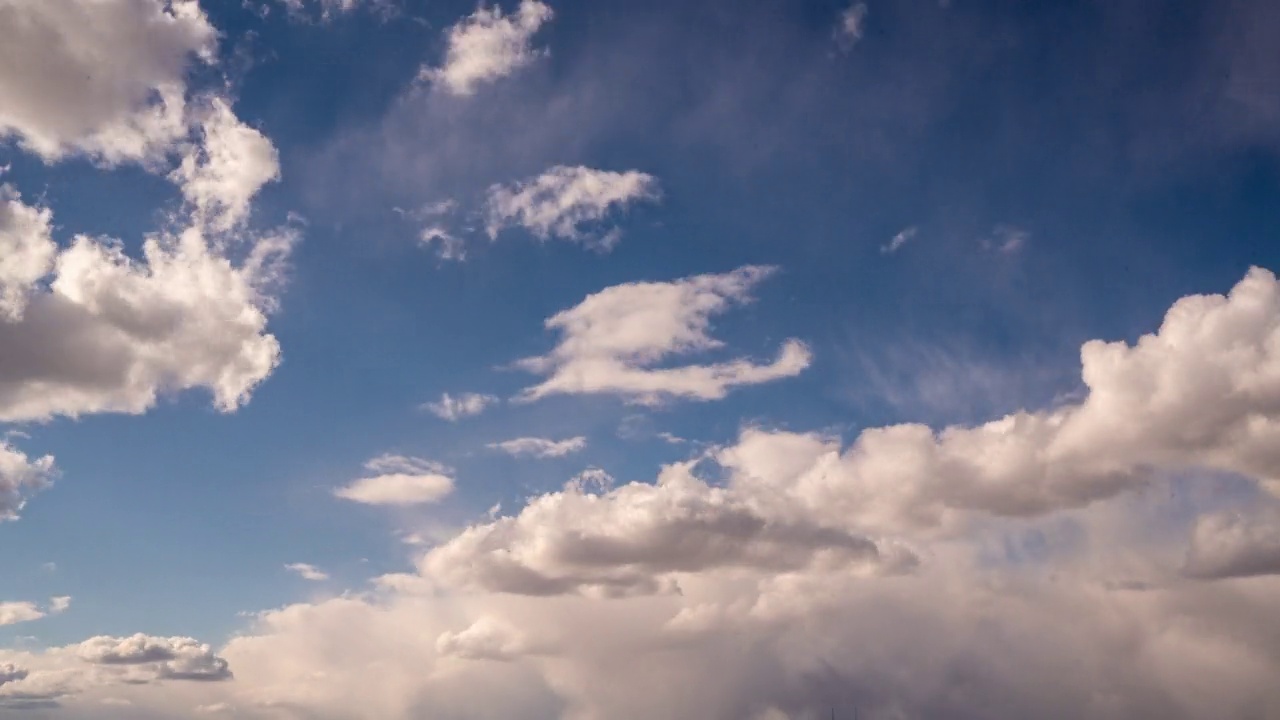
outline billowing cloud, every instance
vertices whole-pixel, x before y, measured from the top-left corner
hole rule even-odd
[[[9,601],[0,603],[0,626],[32,621],[45,617],[45,612],[34,603],[27,601]]]
[[[30,295],[35,289],[36,283],[48,274],[57,252],[57,247],[51,236],[51,210],[24,204],[19,193],[9,185],[0,185],[0,321],[16,321],[21,319]]]
[[[118,242],[79,235],[55,257],[50,275],[39,287],[29,290],[21,317],[0,319],[0,420],[14,421],[105,412],[141,413],[154,405],[160,394],[198,388],[209,389],[219,410],[234,411],[280,361],[278,341],[266,332],[267,312],[273,305],[272,289],[295,236],[288,230],[242,239],[235,248],[242,258],[234,262],[224,248],[207,240],[199,226],[149,236],[143,244],[141,260],[129,257]]]
[[[1198,578],[1213,579],[1267,575],[1280,575],[1280,512],[1273,507],[1255,512],[1224,512],[1211,514],[1200,519],[1195,526],[1184,569],[1187,575]]]
[[[185,74],[193,60],[213,61],[218,35],[195,0],[50,0],[39,2],[0,0],[0,27],[6,28],[6,40],[0,47],[0,136],[14,138],[23,148],[51,162],[72,154],[83,154],[108,165],[130,161],[156,163],[188,135]]]
[[[809,349],[799,340],[786,340],[773,363],[759,364],[743,359],[707,365],[652,367],[669,357],[720,348],[724,344],[708,335],[711,317],[749,299],[750,289],[773,272],[773,268],[748,266],[729,273],[701,275],[670,282],[635,282],[610,287],[587,297],[579,305],[551,316],[544,325],[561,333],[560,341],[549,354],[518,361],[519,368],[549,376],[543,382],[523,390],[517,399],[530,402],[552,394],[614,394],[640,404],[655,404],[670,398],[709,400],[723,398],[732,387],[762,383],[797,375],[810,365]]]
[[[152,666],[158,679],[199,680],[225,680],[231,677],[227,661],[215,655],[210,646],[188,637],[155,637],[139,633],[128,637],[99,636],[83,641],[77,648],[77,657],[89,663],[112,666]]]
[[[178,168],[171,173],[171,178],[180,185],[183,194],[193,207],[197,218],[216,230],[229,230],[245,220],[249,211],[250,201],[262,186],[280,177],[277,153],[271,142],[260,132],[246,125],[235,116],[227,102],[219,98],[214,98],[199,125],[202,141],[189,149]]]
[[[477,86],[502,78],[529,64],[546,52],[532,48],[532,37],[553,15],[552,8],[537,0],[521,0],[515,13],[507,16],[499,6],[480,6],[474,13],[450,28],[446,34],[447,47],[443,65],[438,68],[423,68],[421,78],[435,83],[451,94],[462,96],[473,94]]]
[[[34,459],[9,445],[6,441],[0,440],[0,521],[15,519],[30,495],[49,486],[57,473],[54,456],[47,455]]]
[[[514,456],[530,456],[540,458],[561,457],[578,452],[586,447],[586,437],[578,436],[557,441],[545,438],[527,437],[518,438],[489,444],[488,447]]]
[[[436,650],[442,656],[450,656],[472,660],[508,661],[530,652],[528,643],[519,631],[506,624],[491,617],[482,617],[466,628],[457,632],[446,631],[439,636],[436,643]]]
[[[536,177],[509,186],[495,185],[490,188],[484,211],[487,231],[492,239],[504,228],[521,226],[541,240],[556,239],[583,241],[583,225],[600,222],[613,211],[624,209],[637,201],[658,199],[659,195],[658,182],[653,176],[634,170],[616,172],[581,167],[555,166]],[[603,249],[609,249],[617,240],[619,234],[615,229],[590,242]]]
[[[442,419],[452,422],[479,414],[489,407],[499,402],[498,398],[492,395],[467,392],[454,396],[447,393],[443,393],[440,400],[426,403],[422,407],[433,414]]]
[[[359,503],[373,505],[412,505],[438,502],[454,490],[454,482],[450,475],[451,469],[429,460],[388,454],[372,459],[365,464],[366,469],[376,474],[358,479],[334,491],[335,497]]]
[[[306,563],[291,563],[285,565],[285,569],[296,574],[303,579],[315,582],[326,581],[330,577],[327,573],[313,565]]]

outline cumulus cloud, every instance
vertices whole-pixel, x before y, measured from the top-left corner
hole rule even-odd
[[[447,47],[443,65],[438,68],[423,68],[421,78],[435,83],[453,95],[465,96],[473,94],[478,86],[509,75],[546,53],[542,50],[536,50],[531,46],[532,37],[553,15],[552,8],[537,0],[521,0],[515,13],[507,16],[499,6],[485,7],[481,6],[472,14],[449,29],[446,34]]]
[[[57,247],[51,236],[51,211],[47,208],[26,205],[21,200],[21,196],[11,185],[0,185],[0,321],[16,321],[21,319],[30,295],[38,282],[49,272],[57,252]]]
[[[443,393],[439,401],[425,403],[422,408],[442,419],[452,422],[479,414],[489,407],[499,402],[498,398],[492,395],[467,392],[454,397],[448,393]]]
[[[250,201],[262,186],[280,177],[277,152],[271,142],[260,132],[246,125],[235,116],[227,102],[215,97],[200,124],[201,142],[192,145],[170,177],[179,184],[184,195],[194,208],[197,217],[215,230],[229,230],[245,220],[250,209]]]
[[[482,617],[463,630],[456,632],[447,631],[439,636],[436,643],[436,650],[441,655],[473,660],[509,661],[527,653],[529,649],[528,643],[519,631],[491,617]]]
[[[285,565],[285,569],[296,574],[305,580],[317,582],[328,580],[330,576],[326,573],[315,566],[307,563],[293,563]]]
[[[0,602],[0,626],[33,621],[44,617],[46,613],[34,603],[27,601],[11,601],[7,602]]]
[[[0,440],[0,521],[16,519],[31,494],[49,486],[57,473],[54,456],[47,455],[34,459],[9,445],[6,441]]]
[[[658,199],[660,193],[656,177],[634,170],[615,172],[582,167],[555,166],[536,177],[509,186],[497,185],[490,187],[484,213],[488,235],[494,239],[503,228],[521,226],[541,240],[553,238],[577,241],[583,240],[583,225],[601,221],[613,211],[623,209],[637,201]],[[614,229],[592,243],[607,251],[618,240],[619,233]]]
[[[1200,519],[1195,526],[1184,569],[1188,576],[1206,579],[1217,579],[1266,575],[1280,575],[1280,510],[1269,508],[1265,510],[1250,513],[1234,512],[1213,513]]]
[[[532,456],[538,458],[563,457],[580,451],[586,447],[586,437],[579,436],[557,441],[545,438],[523,437],[489,444],[488,447],[513,456]]]
[[[452,470],[438,463],[420,458],[386,454],[368,461],[364,467],[375,474],[358,479],[334,491],[335,496],[358,503],[373,505],[410,505],[436,503],[448,495],[454,490],[454,481],[450,476]]]
[[[560,341],[549,354],[520,360],[517,365],[526,371],[549,376],[543,382],[522,391],[517,399],[530,402],[553,394],[615,394],[632,402],[652,405],[671,398],[710,400],[723,398],[732,387],[762,383],[797,375],[810,365],[811,353],[801,341],[786,340],[773,363],[757,364],[743,358],[715,364],[653,368],[668,357],[721,348],[724,344],[708,335],[711,317],[748,300],[752,288],[773,272],[773,268],[749,266],[728,273],[700,275],[669,282],[636,282],[609,287],[546,320],[546,327],[560,332]]]
[[[50,0],[39,2],[0,0],[0,26],[9,29],[0,50],[0,137],[15,138],[20,146],[50,162],[74,154],[83,154],[105,164],[128,162],[156,163],[187,136],[186,73],[192,60],[211,62],[215,56],[217,33],[195,0]]]
[[[99,636],[83,641],[76,649],[77,657],[89,663],[108,666],[145,666],[154,672],[154,679],[214,681],[231,679],[231,674],[227,661],[214,653],[210,646],[188,637],[155,637],[139,633],[128,637]]]

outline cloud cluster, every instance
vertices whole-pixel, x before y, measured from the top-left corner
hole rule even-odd
[[[546,320],[546,327],[560,332],[560,341],[549,354],[520,360],[516,365],[527,371],[548,376],[543,382],[522,391],[518,399],[529,402],[554,394],[614,394],[640,404],[655,404],[670,398],[709,400],[724,397],[732,387],[762,383],[797,375],[809,365],[811,356],[806,346],[798,340],[786,340],[773,363],[757,364],[745,359],[705,365],[652,367],[668,357],[721,348],[723,343],[709,336],[710,318],[729,309],[734,304],[746,302],[753,287],[773,272],[773,268],[749,266],[728,273],[700,275],[669,282],[636,282],[609,287]]]
[[[193,207],[197,218],[216,230],[230,230],[244,221],[248,215],[250,202],[262,186],[279,178],[278,155],[273,145],[263,134],[239,121],[225,100],[215,97],[199,125],[201,141],[191,147],[171,175]]]
[[[420,458],[386,454],[367,461],[365,467],[374,474],[361,478],[334,490],[334,495],[339,498],[363,504],[401,506],[435,503],[452,493],[454,485],[450,469],[438,463]]]
[[[557,441],[545,438],[527,437],[518,438],[489,444],[488,447],[513,456],[529,456],[540,458],[562,457],[580,451],[586,447],[586,437],[578,436]]]
[[[423,68],[421,77],[436,84],[451,94],[461,96],[472,95],[478,86],[509,75],[532,62],[545,53],[532,48],[532,37],[554,14],[551,8],[538,0],[521,0],[515,14],[506,16],[499,6],[480,7],[471,15],[450,28],[446,35],[447,47],[443,65],[437,68]]]
[[[660,194],[656,177],[634,170],[615,172],[582,167],[554,166],[536,177],[509,186],[495,185],[490,188],[484,212],[487,232],[494,239],[502,229],[516,226],[524,228],[541,240],[553,238],[576,241],[583,240],[583,225],[602,221],[610,212],[643,200],[656,200]],[[618,233],[615,228],[593,243],[606,250],[617,241]]]
[[[54,457],[47,455],[34,459],[9,445],[6,441],[0,440],[0,521],[15,519],[30,495],[50,485],[57,472]]]
[[[188,135],[186,73],[193,60],[211,62],[215,56],[217,33],[195,0],[50,0],[39,2],[0,0],[0,26],[7,29],[5,42],[0,47],[0,137],[14,137],[23,148],[49,161],[80,153],[107,165],[125,162],[157,163]]]
[[[1254,512],[1219,512],[1200,518],[1195,526],[1184,569],[1189,576],[1208,580],[1267,575],[1280,575],[1280,510],[1270,507]]]

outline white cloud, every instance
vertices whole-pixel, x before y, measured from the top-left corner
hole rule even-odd
[[[582,167],[554,166],[538,176],[510,186],[496,185],[490,187],[485,209],[487,231],[492,239],[503,229],[516,226],[523,227],[541,240],[555,238],[578,241],[584,240],[582,225],[602,221],[611,211],[623,209],[636,201],[657,199],[660,194],[657,181],[653,176],[634,170],[615,172]],[[603,249],[610,249],[620,235],[612,230],[593,243]]]
[[[530,651],[527,642],[520,632],[496,619],[489,617],[482,617],[465,629],[457,632],[447,631],[439,636],[436,643],[436,650],[442,656],[450,656],[471,660],[510,661]]]
[[[0,49],[0,137],[14,137],[23,148],[49,161],[80,153],[106,164],[135,161],[151,164],[157,162],[187,136],[185,75],[195,57],[210,63],[214,58],[217,34],[195,0],[43,0],[39,2],[0,0],[0,27],[11,29]]]
[[[439,68],[424,68],[421,73],[422,78],[436,83],[452,94],[461,96],[472,95],[478,85],[502,78],[531,63],[546,52],[532,49],[531,39],[543,24],[553,17],[552,8],[537,0],[521,0],[514,15],[505,15],[499,6],[480,7],[471,15],[450,28],[446,35],[447,48],[443,65]]]
[[[444,260],[461,261],[466,259],[466,252],[465,241],[451,233],[448,229],[441,225],[429,225],[421,230],[419,234],[419,243],[426,247],[436,246],[436,255]]]
[[[899,232],[885,245],[881,247],[881,254],[891,254],[896,252],[908,242],[915,238],[918,233],[918,228],[915,226],[911,226]]]
[[[209,389],[219,410],[231,411],[247,400],[253,388],[270,374],[280,360],[279,343],[265,329],[280,268],[296,236],[289,230],[239,239],[233,248],[242,258],[234,262],[228,255],[229,249],[207,240],[199,226],[147,236],[140,260],[126,255],[119,243],[78,234],[55,258],[46,281],[28,290],[21,317],[0,319],[0,420],[17,421],[105,412],[144,413],[161,394],[197,388]],[[10,218],[31,210],[14,194],[9,195]],[[43,233],[42,226],[10,222],[5,230]]]
[[[578,452],[586,447],[586,437],[579,436],[557,441],[545,438],[525,437],[488,444],[489,448],[498,450],[513,456],[522,456],[527,455],[539,458],[561,457]]]
[[[193,680],[226,680],[232,677],[226,660],[214,654],[210,646],[188,637],[152,637],[140,633],[127,637],[98,636],[84,641],[77,646],[76,653],[80,659],[92,664],[110,666],[145,666],[154,671],[156,679]]]
[[[330,576],[326,573],[313,565],[305,563],[291,563],[284,566],[287,570],[296,574],[305,580],[317,582],[329,580]]]
[[[863,2],[857,2],[842,12],[836,34],[842,48],[848,50],[863,38],[865,20],[868,13],[868,6]]]
[[[1280,511],[1270,508],[1265,510],[1250,513],[1230,512],[1215,513],[1202,518],[1196,523],[1184,568],[1187,575],[1207,579],[1216,579],[1265,575],[1280,575]]]
[[[203,141],[187,150],[179,167],[169,176],[179,184],[185,197],[193,205],[197,218],[215,230],[230,230],[244,221],[249,213],[250,201],[262,186],[280,177],[277,152],[272,144],[263,134],[240,121],[222,98],[214,98],[199,125]]]
[[[420,458],[391,455],[383,455],[366,462],[366,469],[377,474],[358,479],[334,491],[335,496],[358,503],[373,505],[408,505],[436,503],[454,491],[454,481],[450,476],[452,470],[438,463]]]
[[[45,617],[45,612],[35,603],[27,601],[0,602],[0,626],[33,621]]]
[[[50,598],[49,610],[49,614],[58,614],[66,611],[71,606],[72,596],[57,596]]]
[[[462,393],[455,397],[447,393],[443,393],[439,401],[425,403],[422,407],[438,417],[451,422],[480,414],[489,407],[499,402],[498,398],[492,395],[475,393]]]
[[[545,322],[546,327],[561,332],[560,343],[547,355],[520,360],[518,366],[533,373],[549,375],[544,381],[521,392],[518,399],[529,402],[553,394],[615,394],[640,404],[655,404],[669,398],[720,399],[733,387],[762,383],[797,375],[809,365],[811,357],[806,345],[795,339],[785,341],[774,362],[760,365],[743,358],[716,364],[652,368],[667,357],[720,348],[724,344],[708,335],[711,316],[727,311],[731,305],[748,301],[750,289],[773,272],[772,268],[749,266],[724,274],[699,275],[670,282],[638,282],[613,286],[587,297],[579,305],[554,315]]]
[[[27,499],[31,494],[49,486],[57,473],[54,456],[47,455],[34,459],[14,448],[4,441],[0,440],[0,521],[15,519],[24,506]]]
[[[52,214],[49,209],[25,205],[20,196],[10,185],[0,183],[0,322],[20,320],[37,282],[49,272],[57,252],[57,247],[52,238],[50,225]]]

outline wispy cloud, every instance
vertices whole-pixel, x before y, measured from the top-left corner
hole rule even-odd
[[[584,450],[587,443],[585,437],[579,436],[557,441],[545,438],[529,437],[523,437],[489,444],[488,447],[513,456],[529,456],[540,458],[561,457]]]
[[[454,396],[444,392],[439,400],[422,404],[421,408],[430,412],[440,418],[451,422],[455,422],[461,419],[478,415],[491,406],[499,402],[498,398],[492,395],[467,392]]]
[[[424,68],[419,75],[424,79],[434,83],[453,95],[465,96],[473,94],[479,85],[507,76],[545,54],[546,50],[536,50],[531,46],[532,36],[555,15],[549,6],[537,0],[522,0],[514,15],[505,15],[499,6],[479,7],[474,13],[450,28],[446,33],[447,49],[443,64],[437,68]]]

